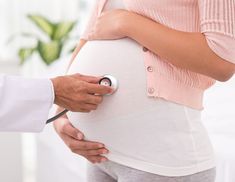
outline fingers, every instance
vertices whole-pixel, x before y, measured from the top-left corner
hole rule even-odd
[[[67,134],[64,134],[63,137],[63,139],[68,147],[74,152],[75,152],[82,150],[82,151],[87,150],[96,150],[103,149],[105,147],[104,144],[97,142],[88,141],[84,140],[79,140],[74,138]]]
[[[84,104],[80,104],[80,108],[78,112],[88,113],[92,111],[97,110],[98,106],[98,104],[92,104],[86,103]]]
[[[54,122],[54,126],[57,132],[64,142],[70,149],[73,153],[75,153],[84,157],[88,160],[93,163],[98,163],[103,162],[109,160],[101,155],[103,155],[108,153],[109,152],[102,143],[89,141],[84,140],[84,136],[82,132],[72,126],[67,118],[61,118]]]
[[[90,113],[91,112],[91,110],[87,110],[87,109],[80,109],[80,110],[78,110],[77,112],[82,112],[82,113]],[[76,111],[75,112],[76,112]]]
[[[98,107],[98,105],[92,104],[84,104],[84,108],[87,110],[96,110]]]
[[[78,130],[78,129],[74,127],[68,122],[67,124],[66,122],[62,128],[62,132],[61,130],[62,133],[67,135],[73,138],[81,140],[84,138],[84,134]]]
[[[94,150],[75,150],[74,152],[80,155],[85,156],[95,156],[99,155],[108,154],[108,150],[103,148],[102,149]]]
[[[91,95],[89,94],[86,99],[86,101],[87,103],[97,105],[102,103],[103,99],[103,97],[101,96],[95,95]]]
[[[93,142],[82,140],[77,140],[72,138],[68,138],[70,136],[67,136],[67,143],[68,147],[74,152],[82,151],[91,150],[95,150],[104,149],[104,144],[99,143],[97,142]],[[102,150],[98,151],[101,152],[98,154],[102,154]],[[85,155],[85,153],[82,154]]]
[[[111,87],[101,85],[95,84],[88,84],[87,87],[88,93],[93,94],[104,95],[112,93],[112,91],[113,91]]]
[[[102,96],[108,94],[112,92],[112,88],[110,87],[105,86],[97,84],[101,78],[97,77],[89,76],[78,74],[77,74],[65,77],[61,77],[54,79],[54,83],[53,83],[55,90],[55,104],[56,104],[62,107],[75,112],[84,112],[86,113],[97,109],[98,105],[102,102]]]
[[[88,88],[87,87],[88,93],[92,94],[105,95],[111,93],[113,91],[111,87],[109,87],[101,85],[98,84],[100,80],[103,77],[98,77],[83,75],[79,74],[76,74],[72,75],[73,77],[78,78],[83,81],[87,82],[88,84],[86,85]]]
[[[96,164],[94,163],[99,163],[108,161],[108,159],[107,158],[103,156],[98,155],[96,156],[83,156],[89,161],[91,161],[89,162]]]
[[[102,96],[92,95],[88,94],[86,98],[85,97],[85,101],[86,103],[82,105],[81,106],[82,110],[85,111],[90,111],[95,110],[99,107],[97,106],[102,103],[103,99],[103,97]]]
[[[82,76],[82,80],[88,82],[89,83],[98,84],[101,78],[102,77],[98,77],[86,76]]]
[[[75,139],[72,137],[68,135],[64,135],[63,138],[63,139],[68,147],[69,147],[71,151],[80,155],[86,156],[97,155],[107,154],[109,151],[106,149],[105,148],[104,144],[96,142],[94,142],[83,140],[79,140]]]
[[[108,154],[109,152],[106,148],[105,149],[103,144],[94,142],[84,141],[85,140],[79,141],[74,139],[69,136],[67,136],[63,139],[68,142],[66,143],[67,145],[73,153],[75,153],[84,157],[89,161],[93,163],[99,163],[103,162],[108,161],[108,159],[101,155]]]
[[[85,81],[89,83],[98,84],[100,79],[103,77],[97,77],[85,75],[79,74],[75,74],[71,76],[74,76],[72,77],[79,78],[81,80]]]

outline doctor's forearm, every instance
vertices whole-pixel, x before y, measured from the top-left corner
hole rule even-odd
[[[131,18],[131,15],[124,25],[122,31],[124,31],[124,34],[131,38],[135,40],[159,56],[165,59],[172,64],[178,67],[189,70],[212,77],[213,78],[220,81],[225,81],[229,79],[234,73],[235,65],[224,60],[213,52],[209,47],[207,43],[206,39],[204,35],[200,33],[191,33],[174,30],[153,21],[142,16],[134,14]]]

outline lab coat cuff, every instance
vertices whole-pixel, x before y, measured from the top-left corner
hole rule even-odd
[[[51,108],[53,106],[55,99],[55,92],[53,82],[49,79],[51,91]]]

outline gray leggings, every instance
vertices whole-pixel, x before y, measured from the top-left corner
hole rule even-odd
[[[87,171],[87,182],[214,182],[215,180],[216,172],[215,168],[211,169],[191,175],[187,176],[177,177],[171,177],[161,176],[134,169],[114,163],[109,161],[102,164],[97,165],[93,165],[89,164]]]

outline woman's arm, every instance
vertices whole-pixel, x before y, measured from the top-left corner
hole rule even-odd
[[[220,81],[225,81],[232,77],[235,71],[235,32],[232,27],[235,27],[235,5],[232,0],[198,0],[198,5],[199,9],[201,32],[197,33],[193,33],[180,31],[169,28],[143,16],[124,10],[114,10],[103,12],[100,16],[96,13],[93,15],[92,22],[86,32],[87,38],[88,40],[97,39],[119,39],[125,37],[129,37],[135,40],[145,47],[172,64],[178,67],[206,75]],[[226,45],[230,42],[230,46]],[[219,36],[214,34],[219,33]]]
[[[98,18],[94,27],[90,34],[89,39],[117,39],[125,37],[130,37],[159,56],[163,58],[175,66],[208,76],[220,81],[226,81],[233,76],[235,69],[235,65],[222,58],[212,51],[208,44],[205,36],[201,33],[193,33],[180,31],[169,28],[152,20],[140,15],[124,10],[112,10],[104,13]]]
[[[127,36],[135,40],[150,50],[174,65],[181,68],[186,69],[209,76],[217,80],[222,81],[226,81],[231,78],[235,71],[235,65],[223,59],[213,52],[210,47],[209,47],[205,37],[202,33],[191,33],[174,30],[165,26],[155,22],[142,16],[134,14],[129,14],[128,19],[126,17],[123,23],[121,30]]]

